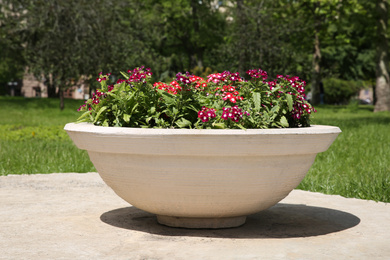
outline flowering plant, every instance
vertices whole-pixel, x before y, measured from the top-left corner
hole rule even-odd
[[[157,82],[151,83],[152,72],[143,66],[126,72],[121,72],[125,79],[118,79],[115,84],[109,84],[110,74],[104,75],[100,73],[97,79],[102,86],[78,110],[85,111],[78,120],[78,122],[90,122],[96,125],[104,126],[159,128],[194,128],[198,129],[213,128],[223,129],[228,128],[272,128],[310,126],[310,114],[316,110],[305,100],[304,88],[306,83],[297,77],[278,75],[275,80],[267,81],[268,73],[260,69],[247,70],[248,80],[240,77],[239,73],[226,72],[207,75],[206,79],[187,73],[178,73],[171,83]]]

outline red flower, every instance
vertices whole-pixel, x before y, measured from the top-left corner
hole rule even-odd
[[[212,108],[208,108],[203,106],[201,111],[198,111],[198,118],[200,118],[202,122],[208,122],[211,118],[215,118],[216,116],[215,112],[216,110]]]

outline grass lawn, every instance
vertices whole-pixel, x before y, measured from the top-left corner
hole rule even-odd
[[[79,100],[65,100],[65,109],[60,112],[58,99],[35,99],[0,97],[0,175],[15,174],[51,173],[58,172],[88,172],[95,171],[95,169],[90,161],[86,151],[79,150],[74,145],[63,128],[66,123],[74,121],[80,115],[76,110],[84,102]]]
[[[338,126],[343,131],[327,151],[318,155],[314,164],[298,189],[314,191],[329,194],[336,194],[348,197],[390,202],[390,112],[372,113],[373,106],[352,106],[321,106],[317,107],[318,112],[313,117],[313,124],[324,124]],[[95,170],[85,151],[78,150],[73,144],[63,128],[66,123],[74,121],[79,115],[76,111],[83,101],[65,100],[65,111],[59,111],[59,99],[33,99],[0,97],[0,175],[66,172],[89,172]]]
[[[352,105],[350,106],[323,106],[317,107],[318,112],[314,114],[313,121],[314,124],[322,124],[338,126],[342,131],[336,140],[326,152],[317,155],[316,160],[305,179],[298,187],[298,189],[315,191],[327,194],[338,194],[343,196],[387,202],[390,202],[390,112],[373,113],[373,106],[362,106]]]

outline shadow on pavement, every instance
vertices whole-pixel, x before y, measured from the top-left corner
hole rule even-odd
[[[181,236],[202,237],[225,238],[288,238],[318,236],[341,231],[354,227],[360,223],[360,219],[354,215],[349,213],[333,209],[295,204],[286,204],[280,203],[275,206],[267,210],[248,216],[246,223],[241,227],[226,229],[192,229],[174,228],[165,226],[158,224],[155,215],[141,210],[134,207],[119,208],[102,214],[100,219],[105,223],[116,227],[144,232],[152,234],[168,236]]]

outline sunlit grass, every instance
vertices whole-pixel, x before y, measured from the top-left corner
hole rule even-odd
[[[24,141],[6,141],[0,140],[0,175],[11,174],[24,174],[45,173],[68,172],[88,172],[95,171],[93,166],[88,157],[86,152],[78,149],[68,140],[45,140],[32,139]]]
[[[75,121],[78,115],[77,109],[83,102],[79,100],[65,100],[65,110],[59,111],[59,99],[38,99],[10,98],[0,97],[0,175],[15,174],[51,173],[58,172],[87,172],[95,170],[87,155],[86,151],[82,151],[76,148],[66,133],[63,128],[66,123]]]
[[[343,107],[325,106],[318,108],[318,112],[314,118],[314,123],[332,125],[338,126],[343,131],[329,149],[329,150],[318,155],[315,162],[302,183],[297,187],[300,189],[320,192],[328,194],[338,194],[347,197],[351,197],[381,201],[390,202],[390,112],[372,113],[372,106],[355,106]]]
[[[57,126],[62,125],[66,122],[73,121],[77,118],[78,114],[76,110],[84,101],[67,99],[65,101],[65,108],[62,112],[59,108],[59,99],[51,98],[44,98],[40,99],[32,98],[10,97],[0,97],[0,125],[12,125],[35,126]]]

